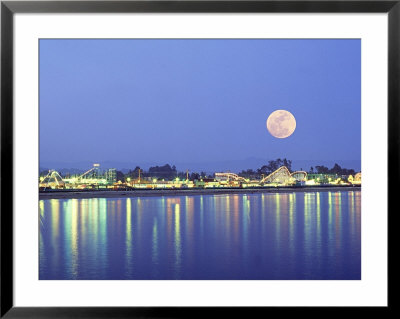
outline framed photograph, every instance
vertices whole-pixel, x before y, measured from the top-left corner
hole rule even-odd
[[[266,312],[284,307],[286,311],[325,307],[378,307],[383,311],[390,309],[389,286],[389,213],[399,209],[393,198],[393,184],[398,174],[398,157],[400,4],[396,1],[1,1],[1,317],[188,317],[196,315],[225,314],[228,309],[247,316],[250,311]]]

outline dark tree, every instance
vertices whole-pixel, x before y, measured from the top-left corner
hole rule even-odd
[[[270,173],[270,169],[269,169],[268,165],[263,165],[261,168],[257,169],[257,173],[260,175],[264,174],[268,174]]]
[[[343,168],[341,172],[341,175],[352,175],[356,174],[355,170],[353,169],[347,169]]]
[[[291,160],[287,160],[285,157],[283,160],[283,165],[280,166],[286,166],[290,172],[291,170],[292,172],[292,162]]]
[[[267,166],[269,169],[269,173],[271,173],[276,170],[281,166],[282,162],[283,161],[279,158],[276,160],[271,160],[269,161]]]
[[[150,167],[148,172],[148,176],[153,177],[160,178],[174,179],[177,175],[176,167],[174,166],[172,167],[168,164],[163,165],[165,166],[160,166]]]
[[[341,175],[353,175],[356,173],[354,169],[350,169],[342,168],[339,164],[335,163],[333,167],[330,169],[324,166],[315,166],[316,172],[316,173],[321,174],[335,174],[340,176]],[[310,168],[310,174],[315,173],[313,167]]]
[[[143,170],[138,166],[136,166],[134,170],[129,170],[129,171],[126,175],[126,177],[130,177],[131,179],[135,179],[139,178],[139,172],[140,170],[140,175],[143,176],[144,176],[143,174]]]
[[[325,174],[329,173],[329,169],[327,167],[323,166],[315,166],[316,169],[318,174]]]
[[[271,173],[283,166],[286,166],[290,172],[292,170],[291,165],[292,167],[292,161],[285,158],[283,159],[279,158],[275,160],[270,160],[267,165],[263,165],[261,168],[257,169],[257,173],[261,175],[262,174],[266,175]]]
[[[125,182],[125,176],[123,172],[117,170],[116,173],[116,177],[117,181]]]
[[[197,173],[193,172],[192,174],[191,172],[189,179],[193,181],[194,180],[198,180],[200,179],[200,175]]]
[[[256,178],[260,175],[257,172],[252,169],[248,169],[246,170],[242,170],[238,175],[245,178]]]
[[[342,170],[342,168],[336,163],[335,163],[333,168],[328,171],[333,174],[339,174],[337,175],[341,174]]]
[[[187,175],[186,172],[177,172],[177,177],[180,179],[186,179]]]

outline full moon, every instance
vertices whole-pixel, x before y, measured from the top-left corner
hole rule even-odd
[[[266,122],[266,126],[271,135],[277,138],[286,138],[293,134],[295,130],[296,126],[296,122],[295,118],[289,111],[283,110],[276,110],[270,114]]]

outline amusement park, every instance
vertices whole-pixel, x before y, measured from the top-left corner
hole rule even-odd
[[[328,173],[308,173],[305,171],[295,171],[291,172],[286,166],[281,166],[271,173],[267,175],[263,175],[259,178],[247,178],[231,172],[216,172],[212,174],[200,176],[197,173],[195,177],[189,175],[187,170],[184,177],[180,176],[167,178],[163,178],[156,176],[145,176],[139,168],[138,173],[135,178],[128,176],[118,176],[116,168],[111,168],[104,170],[100,170],[100,164],[93,164],[93,166],[82,174],[68,175],[63,175],[54,169],[48,170],[47,174],[40,177],[39,182],[39,191],[48,191],[56,189],[87,190],[100,190],[110,189],[114,190],[141,189],[164,189],[213,188],[249,188],[272,187],[296,187],[319,186],[346,186],[361,186],[361,172],[354,174],[343,175]]]

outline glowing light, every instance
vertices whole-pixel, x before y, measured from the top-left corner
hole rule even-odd
[[[176,274],[179,278],[180,269],[181,265],[181,244],[180,223],[180,204],[176,202],[174,213],[175,217],[175,221],[174,225],[175,229],[175,254],[176,258],[175,263],[175,268]]]

